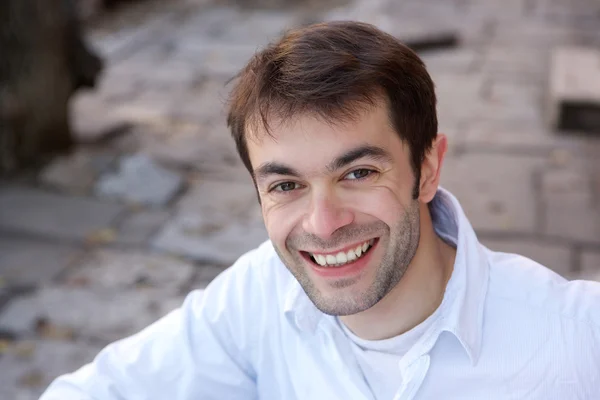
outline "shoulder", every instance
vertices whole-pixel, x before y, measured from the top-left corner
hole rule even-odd
[[[490,266],[490,279],[488,296],[491,301],[505,302],[521,308],[526,311],[554,316],[565,323],[586,325],[600,330],[600,282],[575,280],[570,281],[544,266],[526,257],[516,254],[497,252],[485,248]]]

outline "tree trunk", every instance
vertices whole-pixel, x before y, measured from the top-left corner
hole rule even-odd
[[[85,44],[78,21],[76,6],[71,0],[1,0],[0,5],[0,176],[38,164],[49,155],[69,150],[73,142],[69,124],[69,100],[74,91],[83,87],[94,87],[97,77],[102,69],[102,61]]]

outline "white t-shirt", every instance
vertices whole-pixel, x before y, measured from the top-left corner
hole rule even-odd
[[[436,311],[420,324],[403,334],[389,339],[372,341],[359,338],[354,334],[337,318],[339,324],[347,336],[353,343],[353,348],[356,359],[371,390],[377,400],[392,400],[400,388],[402,380],[399,365],[401,359],[432,325],[438,316],[440,307]]]
[[[377,400],[392,400],[400,388],[401,382],[399,363],[402,358],[427,331],[438,317],[442,307],[438,307],[425,321],[403,334],[389,339],[373,341],[361,339],[355,335],[337,318],[338,323],[353,344],[354,353],[359,365],[372,392]],[[454,235],[437,228],[445,224],[433,224],[437,234],[452,247],[456,248],[457,240]],[[436,215],[438,219],[449,217],[443,214]]]

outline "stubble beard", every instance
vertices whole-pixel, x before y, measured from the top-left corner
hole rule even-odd
[[[302,237],[289,238],[285,245],[290,252],[284,252],[274,246],[277,253],[282,261],[299,283],[309,298],[320,311],[329,315],[340,316],[353,315],[371,308],[387,295],[400,281],[404,275],[417,250],[420,238],[420,218],[418,201],[413,200],[394,230],[390,230],[388,225],[380,221],[365,225],[344,227],[332,240],[325,242],[319,238],[308,234]],[[357,289],[349,294],[340,292],[339,296],[324,295],[314,284],[307,272],[306,262],[298,252],[293,249],[307,247],[330,248],[355,241],[351,238],[364,238],[372,235],[387,239],[387,248],[378,267],[373,281],[365,291]],[[349,278],[335,281],[329,286],[334,289],[342,289],[352,286],[357,279]],[[384,244],[381,238],[378,245]]]

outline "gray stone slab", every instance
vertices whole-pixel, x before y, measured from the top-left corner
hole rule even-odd
[[[600,247],[596,250],[584,250],[581,255],[581,278],[589,280],[600,281]]]
[[[495,251],[519,254],[529,258],[541,264],[568,279],[573,276],[573,270],[571,252],[572,251],[566,244],[550,244],[534,239],[509,239],[487,238],[484,236],[480,236],[481,242],[490,249]]]
[[[240,13],[236,19],[226,27],[220,26],[221,32],[218,39],[223,42],[236,44],[245,43],[257,46],[264,46],[271,41],[278,39],[286,30],[297,27],[298,23],[298,14],[287,12],[278,12],[253,11],[249,12]]]
[[[96,186],[96,193],[101,196],[110,198],[123,200],[129,202],[156,206],[165,204],[172,199],[181,188],[183,184],[182,178],[175,172],[168,170],[156,163],[149,157],[142,154],[138,154],[121,159],[120,169],[117,173],[104,175],[98,182]]]
[[[461,156],[450,157],[445,161],[441,175],[441,184],[455,194],[462,205],[474,228],[487,231],[535,232],[537,225],[537,202],[534,184],[534,175],[537,170],[545,165],[546,160],[540,157],[524,156],[514,156],[498,154],[487,154],[467,153]]]
[[[35,287],[41,284],[48,283],[53,280],[66,268],[82,255],[82,251],[69,246],[44,242],[38,240],[0,236],[0,276],[4,281],[4,285],[11,287]]]
[[[529,152],[531,153],[538,152],[567,151],[585,146],[591,141],[583,137],[568,137],[555,133],[544,127],[537,124],[527,124],[515,121],[509,121],[498,118],[494,120],[479,118],[469,121],[461,135],[467,149],[482,149],[497,150],[502,149],[519,153]]]
[[[234,142],[224,122],[222,120],[213,122],[206,122],[200,125],[192,124],[179,124],[165,127],[165,129],[170,128],[169,134],[165,135],[149,130],[141,146],[142,151],[146,152],[159,162],[176,167],[190,169],[200,173],[199,175],[205,177],[214,177],[214,180],[221,179],[228,181],[233,180],[247,182],[251,179],[236,151]]]
[[[119,205],[94,199],[56,194],[30,188],[8,186],[0,188],[0,229],[37,234],[76,240],[84,239],[93,232],[105,228],[114,222],[115,218],[122,212],[123,207]]]
[[[145,210],[134,211],[121,222],[118,229],[116,239],[117,242],[129,245],[141,245],[146,243],[150,238],[154,234],[163,226],[165,225],[171,214],[168,210],[144,209]]]
[[[96,143],[101,140],[127,130],[131,125],[127,117],[119,113],[119,109],[115,106],[108,103],[101,96],[96,93],[87,93],[79,93],[71,100],[71,122],[74,136],[77,141],[84,143]]]
[[[161,39],[167,31],[172,30],[173,26],[173,10],[163,10],[163,12],[152,12],[151,15],[144,16],[136,15],[130,15],[129,18],[125,17],[127,23],[123,23],[120,18],[108,30],[97,30],[90,34],[90,39],[92,43],[100,52],[108,57],[112,60],[121,60],[126,58],[150,43]],[[145,18],[141,22],[140,18]]]
[[[585,131],[600,133],[600,62],[600,52],[596,48],[576,47],[555,48],[552,55],[547,100],[547,113],[550,126],[558,130]]]
[[[79,342],[44,340],[33,340],[29,341],[18,342],[10,346],[0,358],[0,398],[15,400],[37,400],[52,380],[59,376],[76,370],[85,364],[91,362],[97,353],[101,350],[102,346]]]
[[[133,289],[137,286],[152,287],[177,293],[189,282],[195,271],[194,266],[188,262],[171,256],[139,251],[107,250],[100,250],[93,253],[66,277],[67,283],[95,289],[117,289],[122,290]]]
[[[225,265],[231,264],[244,253],[256,247],[267,239],[266,231],[261,220],[243,220],[238,217],[225,218],[182,212],[158,234],[153,242],[154,248],[187,256],[197,260],[217,263]]]
[[[45,286],[35,293],[12,300],[0,314],[0,328],[26,337],[33,337],[36,321],[40,318],[44,318],[55,326],[72,330],[76,336],[108,343],[125,337],[142,329],[162,316],[161,303],[167,299],[179,295],[164,290],[151,288],[142,288],[127,290],[94,289],[78,287],[58,286]]]
[[[178,45],[178,51],[185,52],[187,56],[200,62],[198,72],[208,75],[226,75],[232,77],[240,71],[257,51],[262,43],[245,44],[231,43],[226,44],[218,42],[201,42],[193,39],[193,41],[180,43]]]
[[[447,49],[423,54],[421,57],[431,75],[435,71],[439,71],[440,73],[452,71],[466,73],[472,70],[475,66],[476,61],[480,58],[480,54],[476,49],[470,48],[460,48],[456,49]]]
[[[438,113],[438,118],[440,126],[455,125],[471,118],[477,114],[479,108],[481,108],[481,95],[485,79],[482,75],[476,74],[468,74],[470,75],[441,71],[432,71],[432,78],[436,87],[436,94],[438,101],[437,109]]]
[[[264,46],[270,41],[278,38],[284,30],[297,26],[298,20],[298,13],[270,11],[242,11],[233,7],[215,7],[192,16],[186,20],[174,35],[177,40],[178,45],[201,45],[207,43],[215,44],[225,47],[229,45],[239,45]]]
[[[596,192],[594,188],[594,176],[589,174],[589,170],[567,164],[564,168],[555,168],[544,171],[541,183],[541,191],[543,203],[543,219],[545,223],[543,229],[544,234],[592,244],[600,245],[600,206],[597,201]]]
[[[171,114],[175,120],[197,123],[201,128],[208,122],[225,126],[226,124],[226,114],[227,112],[225,103],[231,86],[226,86],[226,79],[205,78],[201,83],[197,83],[189,88],[173,101],[173,109]],[[176,125],[174,128],[180,130]]]
[[[175,104],[181,95],[181,89],[175,87],[159,88],[150,87],[142,89],[136,96],[126,101],[121,102],[115,112],[121,117],[136,125],[143,124],[160,124],[170,120],[174,111],[176,108]]]
[[[546,72],[548,71],[549,53],[546,47],[528,45],[525,43],[518,44],[514,42],[509,45],[500,45],[488,46],[486,49],[482,69],[487,74],[507,78],[517,82],[533,83],[542,84],[545,80]]]
[[[567,44],[573,40],[573,34],[576,29],[566,24],[554,23],[550,23],[542,18],[525,18],[518,21],[512,21],[512,23],[497,24],[492,40],[493,45],[497,45],[511,47],[518,45],[522,47],[525,45],[534,48],[546,48],[558,45]],[[536,9],[540,6],[543,1],[538,1]]]
[[[74,153],[67,156],[59,157],[49,164],[40,174],[39,178],[42,183],[49,186],[64,190],[70,193],[79,194],[84,194],[91,190],[95,181],[103,172],[107,171],[111,164],[115,159],[117,155],[106,152],[79,150]]]
[[[221,264],[229,264],[233,262],[243,253],[255,247],[268,238],[257,201],[255,190],[250,182],[244,183],[202,181],[190,193],[183,198],[178,207],[178,212],[174,219],[156,236],[152,243],[156,248],[188,256],[199,260]]]

